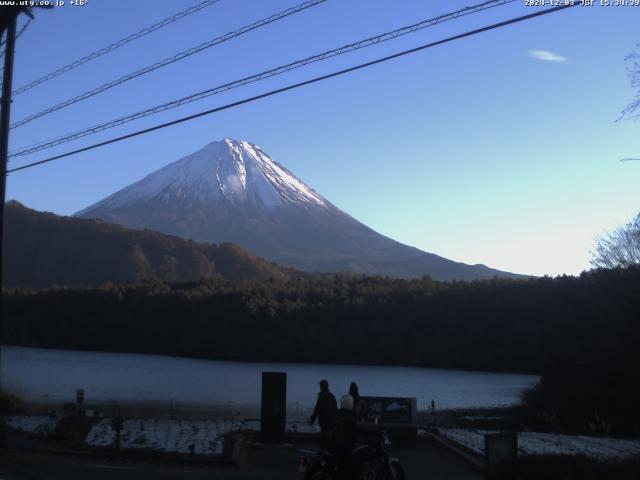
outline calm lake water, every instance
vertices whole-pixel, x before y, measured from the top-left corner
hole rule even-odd
[[[287,411],[290,417],[307,415],[316,399],[319,379],[326,378],[337,398],[347,392],[350,381],[357,381],[362,395],[417,397],[419,410],[426,408],[427,403],[434,399],[438,408],[459,408],[505,406],[517,403],[521,392],[538,381],[538,376],[423,368],[309,364],[210,361],[150,355],[52,350],[4,346],[1,352],[1,388],[30,402],[55,406],[74,401],[76,389],[84,388],[87,405],[147,406],[164,409],[184,408],[198,410],[231,410],[249,415],[257,414],[260,402],[261,371],[287,372]]]

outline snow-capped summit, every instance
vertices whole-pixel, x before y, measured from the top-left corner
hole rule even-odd
[[[220,141],[210,143],[200,150],[162,168],[100,202],[78,213],[81,217],[89,210],[99,208],[118,208],[134,202],[157,198],[165,202],[172,202],[177,199],[189,201],[204,201],[219,205],[227,204],[272,208],[286,204],[309,203],[322,207],[328,203],[324,199],[285,168],[272,159],[257,146],[248,142],[226,138]]]
[[[337,208],[264,152],[261,148],[249,142],[224,138],[168,165],[76,214],[86,218],[99,218],[133,228],[154,230],[198,241],[233,242],[269,260],[308,271],[344,271],[405,277],[431,276],[440,279],[471,279],[492,277],[496,275],[514,276],[482,265],[468,265],[452,261],[402,244],[377,233]]]

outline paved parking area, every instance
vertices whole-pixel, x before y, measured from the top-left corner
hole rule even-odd
[[[0,480],[92,480],[121,479],[196,480],[208,478],[239,480],[257,479],[262,480],[289,480],[299,479],[297,472],[299,448],[313,449],[315,445],[306,443],[285,447],[270,447],[250,446],[243,449],[238,466],[229,466],[193,464],[173,462],[144,462],[137,460],[110,460],[98,457],[39,453],[12,450],[3,452],[4,457],[0,463]],[[471,466],[450,451],[429,442],[420,442],[415,448],[403,447],[392,447],[391,454],[399,459],[405,469],[407,480],[419,479],[440,480],[481,480],[481,474],[474,471]]]

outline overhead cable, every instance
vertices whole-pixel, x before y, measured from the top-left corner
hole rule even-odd
[[[11,129],[17,128],[39,118],[104,92],[116,86],[141,76],[184,59],[190,56],[244,34],[272,23],[317,5],[327,0],[307,0],[298,5],[287,9],[251,24],[196,46],[126,75],[78,95],[46,109],[31,115],[10,125]]]
[[[71,151],[7,170],[7,173],[20,171],[101,147],[168,127],[252,102],[298,88],[369,67],[378,64],[424,50],[429,48],[458,40],[485,32],[553,13],[579,5],[578,2],[545,9],[527,15],[521,16],[466,32],[387,56],[328,74],[297,83],[211,109],[147,128]]]
[[[11,95],[15,96],[20,94],[43,83],[59,76],[82,65],[108,53],[164,27],[214,4],[220,0],[205,0],[185,10],[181,11],[150,26],[144,28],[124,38],[105,47],[91,53],[73,62],[43,76],[13,91]]]
[[[285,73],[304,66],[374,45],[406,35],[437,24],[501,5],[514,2],[517,0],[490,0],[477,5],[467,7],[388,32],[352,43],[246,77],[159,105],[152,107],[112,120],[51,139],[11,152],[10,158],[27,155],[50,148],[152,115],[190,103],[230,90],[252,83]]]
[[[15,40],[17,41],[27,28],[29,25],[32,19],[28,19],[23,25],[16,35]],[[4,57],[5,51],[6,50],[2,50],[2,52],[0,52],[0,58]],[[0,41],[0,47],[5,45],[5,40]]]

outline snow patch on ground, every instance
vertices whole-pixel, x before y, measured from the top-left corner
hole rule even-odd
[[[192,454],[205,456],[222,454],[224,432],[233,430],[234,425],[224,420],[192,420],[168,419],[125,419],[121,433],[121,449],[141,449],[172,453]],[[93,426],[86,438],[87,445],[97,447],[113,447],[116,442],[116,433],[111,424],[111,419],[106,419]]]
[[[224,434],[235,431],[260,431],[260,420],[252,420],[235,421],[227,420],[193,420],[171,419],[125,419],[121,433],[121,448],[125,450],[130,449],[142,449],[168,453],[192,454],[202,456],[222,455],[224,443]],[[112,426],[112,419],[105,419],[92,427],[86,438],[85,443],[90,446],[108,448],[114,447],[116,443],[116,433]],[[288,432],[311,433],[319,431],[319,427],[311,426],[307,423],[288,423],[287,428]]]
[[[520,455],[585,455],[600,460],[620,460],[640,456],[640,439],[622,439],[602,437],[580,436],[533,432],[518,432],[518,449]],[[442,435],[474,451],[479,454],[484,455],[484,434],[496,432],[482,430],[448,429],[438,429]]]
[[[8,427],[21,431],[38,435],[48,435],[54,432],[58,419],[57,417],[52,418],[48,416],[8,416],[10,417],[5,417],[4,422]]]

